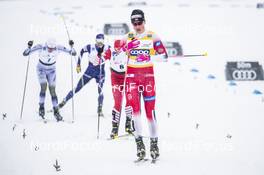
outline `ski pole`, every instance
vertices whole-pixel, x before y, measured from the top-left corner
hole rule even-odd
[[[102,93],[102,88],[100,87],[101,79],[101,70],[102,68],[101,63],[101,59],[103,58],[99,57],[99,67],[100,65],[99,70],[99,79],[98,88],[101,88],[101,92],[100,93]],[[97,139],[99,139],[100,131],[100,116],[98,113],[97,131]],[[98,95],[100,96],[101,94]]]
[[[71,57],[71,86],[73,94],[72,101],[72,124],[74,122],[75,118],[74,104],[74,100],[75,90],[73,84],[73,65],[72,54]]]
[[[28,73],[30,60],[30,55],[28,55],[28,58],[26,71],[25,80],[23,94],[21,107],[20,116],[20,120],[22,120],[24,105],[24,103],[26,91],[27,81],[28,77]]]
[[[73,85],[73,65],[72,58],[72,54],[70,54],[71,60],[71,86],[73,94],[72,101],[72,122],[74,122],[75,117],[74,113],[75,115],[74,108],[74,95],[75,93]],[[67,37],[68,35],[68,40],[70,40],[70,37],[67,25],[66,26],[66,22],[64,17],[61,13],[61,17],[63,21],[65,29],[66,29]]]
[[[97,139],[99,139],[99,134],[100,136],[99,132],[100,134],[100,117],[98,113],[97,127]]]
[[[73,84],[73,66],[72,55],[70,52],[71,62],[71,86],[73,94],[72,99],[72,123],[74,122],[75,118],[74,103],[74,96],[75,92]],[[65,27],[68,38],[69,42],[70,41],[70,37],[67,25],[66,26],[66,22],[63,15],[61,14],[60,14],[64,24],[64,28]],[[72,47],[71,48],[72,50]]]
[[[206,52],[202,54],[192,54],[186,55],[182,55],[182,57],[195,57],[208,56],[208,53]]]

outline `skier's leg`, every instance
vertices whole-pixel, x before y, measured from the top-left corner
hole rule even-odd
[[[56,69],[55,68],[47,70],[47,80],[49,85],[49,89],[50,93],[53,106],[53,107],[57,107],[58,105],[58,100],[55,89],[56,87]]]
[[[121,113],[122,105],[124,90],[124,86],[125,74],[119,74],[112,71],[111,74],[111,78],[112,90],[114,101],[114,106],[113,108],[119,112]]]
[[[98,106],[102,106],[103,104],[104,97],[103,92],[103,87],[104,83],[102,82],[100,82],[98,86]]]
[[[45,104],[44,106],[45,100],[47,85],[47,83],[45,82],[46,83],[41,83],[40,86],[41,88],[39,96],[39,116],[41,116],[43,118],[45,115]]]
[[[56,87],[54,85],[50,85],[49,88],[50,93],[52,102],[54,108],[57,107],[58,107],[58,99],[56,93],[56,89],[55,91]]]
[[[126,119],[125,126],[125,130],[126,132],[131,134],[132,133],[135,131],[134,122],[132,119],[133,113],[133,109],[131,105],[129,105],[128,100],[126,100],[125,109]]]
[[[37,68],[37,72],[38,78],[40,85],[39,102],[39,115],[42,117],[44,117],[45,113],[45,104],[44,106],[45,101],[47,85],[47,81],[45,69],[39,64],[38,64]]]
[[[144,98],[146,114],[148,121],[150,133],[150,137],[153,138],[154,138],[158,137],[157,130],[157,123],[155,113],[155,96],[148,96],[144,97]]]
[[[83,87],[93,78],[89,75],[85,74],[80,78],[80,79],[77,84],[76,89],[75,87],[74,92],[75,94],[79,92],[82,88]],[[71,90],[63,100],[64,104],[65,105],[67,101],[71,99],[73,96],[73,91]]]
[[[47,85],[46,81],[45,83],[41,83],[40,86],[39,101],[40,106],[42,103],[44,106],[46,94]]]
[[[145,156],[145,146],[142,138],[142,128],[140,116],[140,93],[138,87],[139,89],[137,78],[133,77],[127,77],[126,80],[126,91],[125,89],[126,95],[127,104],[126,109],[126,115],[132,117],[132,118],[134,122],[135,134],[135,139],[137,147],[137,157],[140,157],[138,158],[143,159]]]
[[[146,115],[149,125],[150,133],[150,137],[152,138],[156,138],[157,136],[157,124],[155,114],[155,100],[156,96],[155,87],[155,82],[154,77],[148,77],[145,79],[144,88],[143,96],[144,100],[144,104],[146,113]]]
[[[112,130],[110,136],[113,140],[114,139],[118,136],[118,131],[119,127],[120,117],[121,113],[114,108],[113,107],[112,114]]]
[[[125,83],[124,85],[125,78],[125,74],[119,74],[112,71],[111,75],[112,85],[112,90],[114,98],[114,109],[118,111],[119,111],[120,115],[121,114],[123,98]],[[131,107],[132,109],[131,105],[129,108],[128,105],[125,105],[126,116],[125,129],[126,132],[131,134],[134,130],[133,128],[132,130],[132,124],[131,120],[132,116],[131,111],[132,113]],[[119,121],[118,122],[119,124]]]
[[[144,99],[145,108],[149,126],[150,134],[150,150],[151,156],[154,160],[155,159],[158,157],[159,157],[158,138],[157,129],[157,123],[155,113],[155,100],[156,96],[155,89],[155,84],[154,77],[148,77],[145,82],[143,95]]]
[[[157,130],[157,123],[155,113],[155,96],[153,95],[149,96],[146,96],[144,97],[145,109],[148,122],[149,125],[150,135],[151,138],[155,138],[158,137]]]
[[[114,106],[112,112],[112,131],[110,137],[113,138],[117,137],[118,133],[118,130],[120,121],[122,104],[122,100],[124,85],[124,81],[125,75],[118,74],[112,71],[111,72],[111,78],[112,90],[114,101]]]
[[[99,77],[100,76],[96,77],[96,81],[98,85],[98,113],[99,115],[103,115],[102,110],[103,102],[104,98],[103,91],[103,87],[105,79],[105,75],[104,74],[100,75],[103,77],[99,78]]]
[[[50,84],[49,89],[51,96],[53,106],[54,114],[55,117],[57,121],[61,121],[63,119],[59,112],[58,104],[58,100],[55,89],[56,88],[55,85],[51,85]]]
[[[124,77],[125,79],[124,75],[118,74],[112,71],[111,74],[111,78],[112,90],[114,101],[114,109],[120,112],[121,112],[122,100],[123,91],[124,87],[123,88],[124,84]]]
[[[57,121],[59,121],[63,120],[63,119],[59,112],[58,104],[58,100],[56,92],[56,68],[54,68],[56,67],[52,68],[46,71],[47,73],[47,80],[49,85],[49,89],[51,97],[51,101],[52,101],[54,117],[55,117]]]
[[[127,116],[133,119],[134,123],[135,130],[135,134],[136,138],[142,136],[142,128],[140,116],[140,93],[138,89],[138,84],[135,77],[127,77],[126,80],[126,88],[125,92],[126,96],[126,102],[127,104],[125,109],[126,113],[126,117]]]

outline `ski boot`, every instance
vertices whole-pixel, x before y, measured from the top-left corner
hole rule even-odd
[[[119,127],[118,123],[112,122],[112,130],[110,136],[111,139],[116,139],[118,136],[118,127]]]
[[[158,138],[150,138],[150,153],[153,160],[155,160],[159,157],[160,153],[159,155],[159,149],[157,143],[158,145]]]
[[[45,113],[45,111],[44,104],[39,104],[39,116],[43,119],[44,119]]]
[[[104,117],[102,110],[102,105],[99,105],[98,108],[97,113],[98,111],[98,116],[100,117]]]
[[[66,101],[64,99],[58,106],[59,110],[60,109],[66,104]]]
[[[128,117],[126,118],[125,127],[125,131],[129,134],[133,134],[134,130],[132,126],[132,122],[130,118]]]
[[[143,160],[145,158],[146,154],[145,150],[145,146],[143,142],[143,140],[141,136],[139,136],[139,137],[135,139],[137,147],[137,156],[139,160]]]
[[[54,113],[54,117],[56,118],[57,122],[64,120],[62,119],[64,118],[60,115],[58,107],[54,107],[53,109]]]

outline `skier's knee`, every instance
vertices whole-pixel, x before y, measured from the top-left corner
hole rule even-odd
[[[41,93],[45,93],[47,88],[47,83],[42,83],[40,84],[41,88]]]
[[[153,109],[154,110],[150,110],[146,111],[146,114],[148,121],[153,122],[151,121],[156,121],[156,119],[155,110]]]
[[[98,101],[99,104],[102,104],[104,99],[104,98],[103,94],[99,94]]]
[[[52,97],[56,97],[56,95],[55,86],[49,86],[50,93]]]

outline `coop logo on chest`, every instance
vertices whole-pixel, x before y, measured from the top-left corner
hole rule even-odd
[[[149,55],[150,54],[150,50],[148,49],[133,49],[135,50],[131,50],[130,53],[131,56],[136,56],[140,54]]]

